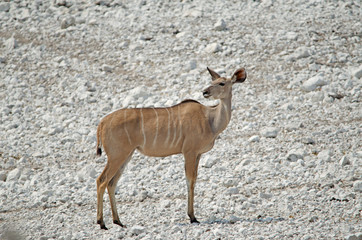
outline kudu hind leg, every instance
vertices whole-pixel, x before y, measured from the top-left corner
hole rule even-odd
[[[100,176],[98,177],[96,181],[97,185],[97,223],[100,224],[101,229],[103,229],[107,230],[103,218],[103,197],[105,189],[107,185],[106,178],[107,172],[109,168],[108,162],[107,164]]]
[[[123,157],[117,159],[109,157],[106,166],[101,174],[97,179],[97,223],[100,224],[101,229],[107,229],[104,222],[103,217],[103,197],[105,190],[105,188],[109,185],[110,181],[114,178],[117,173],[122,167],[128,158],[128,157],[132,154],[129,153],[125,154],[120,154],[117,156],[127,156],[122,158]],[[113,180],[112,182],[111,193],[109,193],[112,210],[112,214],[114,213],[114,209],[116,209],[114,196],[115,186],[112,188],[116,183],[118,180],[120,176],[118,176],[118,178]],[[112,204],[112,200],[113,198],[113,202]],[[109,192],[109,187],[108,190]],[[116,210],[115,211],[117,214]]]
[[[122,224],[119,218],[119,216],[117,210],[115,196],[115,192],[117,184],[117,183],[123,172],[125,168],[133,153],[131,153],[125,162],[123,162],[121,166],[113,177],[109,182],[107,187],[108,193],[110,200],[111,207],[112,211],[113,223],[122,226],[120,227],[124,227],[126,226]]]
[[[196,182],[197,176],[198,166],[201,155],[185,154],[185,169],[186,177],[188,192],[188,214],[191,223],[199,223],[194,214],[194,190]]]

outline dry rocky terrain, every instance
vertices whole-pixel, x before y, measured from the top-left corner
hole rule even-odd
[[[0,239],[219,239],[361,239],[362,181],[362,26],[360,1],[278,0],[218,1],[84,0],[16,0],[0,1]],[[113,224],[107,194],[104,199],[105,221],[109,231],[100,230],[96,222],[96,179],[105,166],[106,156],[96,157],[96,127],[102,117],[118,108],[170,106],[190,97],[208,106],[216,103],[203,98],[202,91],[212,80],[206,70],[207,65],[223,76],[230,76],[238,67],[246,67],[248,79],[233,88],[232,120],[226,130],[221,134],[212,150],[202,156],[195,193],[195,214],[201,224],[190,224],[186,213],[187,195],[182,154],[158,159],[135,153],[118,184],[116,196],[120,219],[128,228],[122,228]]]

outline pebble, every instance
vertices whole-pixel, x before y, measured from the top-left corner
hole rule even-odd
[[[273,127],[269,127],[262,129],[260,132],[263,137],[270,138],[276,138],[279,132],[279,128]]]

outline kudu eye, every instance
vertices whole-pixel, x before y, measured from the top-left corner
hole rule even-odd
[[[220,86],[224,86],[226,84],[224,83],[219,83]]]

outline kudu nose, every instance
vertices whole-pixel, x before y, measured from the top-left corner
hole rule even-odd
[[[210,96],[210,94],[209,89],[208,91],[207,89],[203,91],[203,96],[206,98]]]

